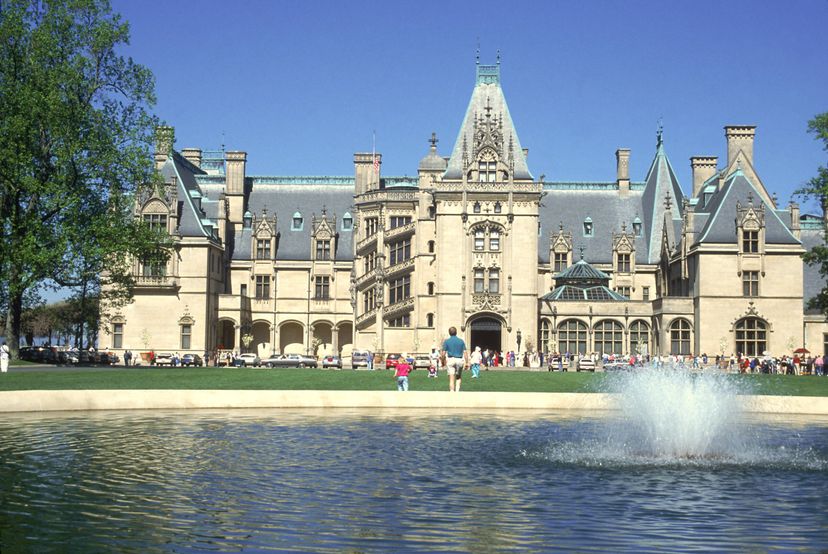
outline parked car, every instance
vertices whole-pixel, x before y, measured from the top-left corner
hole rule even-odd
[[[431,363],[430,356],[426,354],[420,354],[415,356],[414,363],[413,365],[414,369],[422,368],[427,369],[430,367]]]
[[[172,367],[173,363],[173,354],[168,352],[163,352],[155,354],[154,365],[157,366],[162,366],[166,365]]]
[[[253,366],[251,367],[257,367],[261,366],[261,360],[259,356],[253,353],[244,353],[239,356],[236,361],[238,366],[239,359],[241,362],[240,366],[245,367]]]
[[[367,368],[369,365],[368,361],[370,356],[374,355],[366,350],[354,350],[351,357],[352,359],[352,368],[357,369],[355,368],[363,367]]]
[[[272,356],[265,361],[265,366],[273,368],[273,367],[292,368],[317,367],[318,363],[316,359],[309,356],[298,354],[283,354],[285,355]]]
[[[321,364],[322,362],[322,368],[326,368],[333,367],[340,369],[342,369],[342,360],[339,356],[335,355],[328,355],[323,358]]]
[[[396,366],[401,356],[400,354],[390,354],[386,357],[386,361],[385,365],[386,369],[396,369]]]
[[[195,366],[200,367],[204,365],[202,359],[199,355],[195,354],[184,354],[181,359],[181,366]]]

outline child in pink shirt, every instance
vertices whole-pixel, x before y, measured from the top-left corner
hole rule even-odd
[[[408,362],[408,354],[403,354],[397,361],[395,376],[397,380],[397,385],[398,391],[408,391],[409,387],[408,376],[411,370],[411,366]]]

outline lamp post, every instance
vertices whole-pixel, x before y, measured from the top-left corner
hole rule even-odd
[[[516,332],[517,352],[518,355],[520,352],[520,346],[522,337],[521,332],[519,329]]]

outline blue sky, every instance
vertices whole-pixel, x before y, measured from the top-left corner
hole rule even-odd
[[[726,155],[724,124],[757,124],[755,163],[767,187],[784,203],[827,159],[820,143],[805,131],[808,119],[828,109],[827,33],[828,5],[825,1],[625,2],[427,2],[199,1],[113,0],[114,8],[130,21],[132,41],[126,52],[151,69],[157,78],[158,115],[176,128],[177,146],[247,150],[249,175],[350,175],[354,151],[370,151],[374,129],[385,175],[414,175],[432,130],[440,137],[439,151],[447,156],[458,132],[474,82],[475,50],[479,40],[482,63],[493,63],[498,49],[502,56],[502,84],[522,145],[530,149],[529,166],[536,177],[545,173],[547,180],[614,180],[616,148],[632,148],[631,178],[642,181],[654,153],[657,122],[662,117],[666,150],[685,191],[690,188],[690,155]]]

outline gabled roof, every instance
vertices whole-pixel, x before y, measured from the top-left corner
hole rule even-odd
[[[204,195],[196,181],[196,175],[205,173],[187,160],[177,152],[173,151],[159,171],[165,182],[175,176],[177,184],[177,194],[180,207],[178,230],[182,236],[206,237],[214,241],[220,241],[218,234],[218,224],[215,219],[218,213],[217,202]]]
[[[445,179],[461,179],[464,171],[463,162],[463,147],[465,142],[469,155],[474,141],[474,127],[475,117],[482,117],[488,112],[494,117],[502,117],[502,130],[504,142],[504,150],[508,149],[511,140],[514,163],[514,179],[533,179],[531,175],[500,84],[500,66],[498,61],[498,65],[477,65],[477,81],[470,100],[444,175]]]
[[[647,254],[649,263],[656,263],[660,256],[662,235],[664,228],[665,221],[681,220],[681,204],[684,197],[683,193],[665,151],[662,139],[659,132],[656,154],[648,172],[642,200],[646,238],[648,245]],[[670,208],[666,208],[668,195],[670,199]]]
[[[763,205],[765,210],[765,243],[772,244],[796,244],[800,242],[791,232],[772,206],[768,205],[762,195],[742,170],[738,169],[727,177],[722,188],[704,209],[710,214],[698,240],[699,243],[737,243],[736,228],[734,222],[737,212],[736,203],[740,203],[743,207],[747,206],[752,202],[756,209]]]
[[[610,280],[609,275],[595,268],[583,259],[581,259],[553,277],[558,284],[569,283],[602,282]]]

